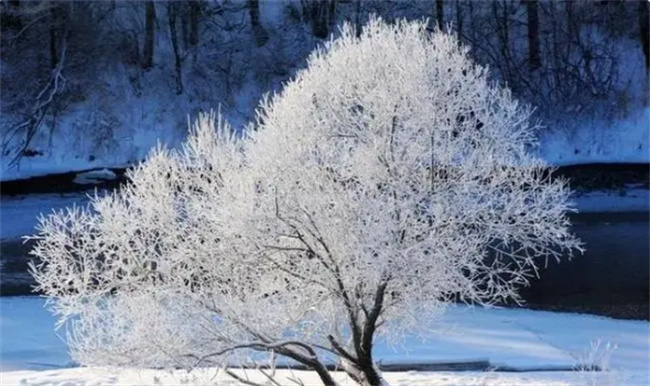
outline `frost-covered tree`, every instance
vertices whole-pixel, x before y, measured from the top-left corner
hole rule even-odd
[[[114,194],[93,200],[90,209],[77,208],[42,218],[34,254],[41,261],[32,267],[36,279],[62,323],[69,322],[72,356],[83,364],[166,366],[233,365],[271,366],[281,357],[316,371],[325,385],[336,384],[325,364],[335,359],[349,376],[364,386],[385,383],[373,359],[373,345],[378,339],[399,338],[404,331],[428,327],[450,302],[458,300],[486,305],[517,297],[517,288],[536,272],[537,258],[559,257],[581,247],[569,232],[567,183],[550,178],[542,161],[530,153],[536,142],[528,108],[513,100],[509,91],[489,81],[486,69],[474,64],[452,34],[428,33],[424,22],[387,23],[373,18],[358,38],[352,25],[344,27],[340,37],[314,53],[303,70],[277,94],[262,102],[257,121],[239,137],[215,115],[201,116],[182,150],[157,149],[147,161],[130,172],[130,184]]]

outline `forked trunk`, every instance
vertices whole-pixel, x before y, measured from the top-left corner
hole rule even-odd
[[[388,386],[388,384],[375,364],[371,362],[358,365],[343,359],[342,362],[342,367],[346,373],[351,378],[361,386]]]

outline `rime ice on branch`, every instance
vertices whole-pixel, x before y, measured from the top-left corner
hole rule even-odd
[[[34,255],[41,260],[32,268],[40,289],[49,296],[53,310],[71,326],[70,344],[74,358],[82,363],[149,366],[270,365],[280,356],[317,371],[325,385],[336,383],[323,364],[335,358],[356,382],[371,386],[385,382],[371,357],[374,339],[399,337],[404,331],[428,327],[450,302],[458,300],[484,304],[517,297],[517,290],[534,273],[539,258],[555,257],[581,248],[578,240],[568,232],[569,191],[565,181],[549,179],[543,162],[531,155],[536,127],[529,122],[530,110],[513,99],[509,91],[488,80],[487,70],[473,63],[453,35],[427,32],[425,22],[388,23],[373,18],[358,39],[352,26],[345,26],[341,36],[310,56],[308,64],[280,93],[262,101],[257,120],[240,137],[217,115],[201,115],[182,150],[155,149],[148,161],[130,171],[130,184],[112,195],[93,200],[91,209],[74,209],[42,219]]]

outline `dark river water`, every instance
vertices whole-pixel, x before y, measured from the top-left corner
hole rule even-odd
[[[575,232],[585,244],[586,253],[558,263],[549,260],[548,266],[540,271],[540,278],[532,280],[530,287],[522,288],[523,297],[529,307],[536,308],[596,313],[623,318],[648,319],[648,310],[650,287],[650,225],[647,212],[630,212],[626,213],[589,213],[577,215],[573,218]],[[0,244],[0,258],[2,262],[2,268],[0,280],[0,290],[3,296],[30,294],[33,282],[27,271],[28,252],[32,245],[15,240],[3,240]]]
[[[552,261],[540,273],[540,278],[533,279],[529,287],[520,289],[527,307],[568,311],[587,312],[626,318],[649,319],[650,267],[650,234],[648,206],[650,183],[650,164],[591,164],[560,167],[556,172],[560,177],[569,179],[573,188],[588,193],[577,201],[578,207],[583,213],[573,216],[573,230],[585,244],[586,252],[569,261],[565,259],[560,263]],[[33,281],[27,271],[28,252],[32,244],[23,244],[19,236],[32,233],[37,214],[76,204],[83,204],[87,191],[76,182],[79,173],[71,173],[32,178],[27,180],[0,182],[1,199],[0,206],[0,294],[5,296],[30,294]],[[115,189],[125,182],[124,170],[113,169],[117,179],[102,182],[95,186],[99,189]],[[610,192],[603,196],[599,192]]]
[[[629,213],[590,213],[578,215],[574,219],[573,230],[585,244],[585,253],[559,263],[549,262],[547,268],[542,270],[539,279],[534,279],[530,287],[523,290],[524,297],[534,307],[556,306],[562,309],[594,311],[608,315],[648,319],[648,310],[650,287],[650,225],[647,212],[633,212]]]

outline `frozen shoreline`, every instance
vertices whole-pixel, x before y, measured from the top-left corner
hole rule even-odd
[[[392,346],[380,341],[376,344],[375,357],[381,364],[448,363],[481,360],[516,370],[534,370],[522,373],[485,371],[448,372],[444,371],[388,371],[384,374],[391,385],[590,385],[585,380],[621,385],[636,386],[646,385],[650,375],[650,323],[642,321],[623,321],[587,315],[557,313],[519,309],[489,309],[452,306],[440,321],[437,334],[428,335],[424,341],[414,336],[406,336],[402,344]],[[54,329],[54,318],[43,307],[44,299],[35,297],[0,298],[0,329],[2,340],[0,355],[2,385],[37,384],[56,384],[73,381],[75,385],[162,384],[225,384],[227,377],[222,373],[213,378],[216,370],[205,370],[191,374],[181,371],[104,368],[98,367],[76,368],[69,356],[64,342]],[[569,369],[586,360],[594,350],[591,345],[598,340],[602,343],[596,350],[605,350],[607,342],[617,346],[605,363],[595,363],[609,366],[610,372],[547,371],[555,369]],[[282,380],[297,374],[307,385],[318,384],[318,380],[311,371],[276,370]],[[255,371],[247,371],[254,380],[263,375]],[[336,373],[343,385],[349,384],[344,375]]]
[[[620,386],[646,386],[648,382],[648,373],[627,370],[626,372],[541,372],[519,373],[479,372],[388,372],[382,374],[389,385],[412,386],[571,386],[613,385]],[[177,385],[181,384],[198,385],[243,385],[215,369],[211,369],[193,372],[133,369],[91,368],[77,368],[73,369],[38,371],[21,371],[0,373],[0,380],[3,385],[119,385]],[[276,370],[278,384],[285,385],[295,384],[293,380],[298,379],[308,386],[322,384],[314,372],[302,371]],[[262,383],[268,380],[260,371],[233,370],[240,376],[247,376],[250,380]],[[334,378],[341,386],[356,385],[350,379],[340,372],[335,372]]]
[[[392,345],[382,341],[377,342],[375,350],[376,360],[384,364],[403,364],[487,361],[494,365],[519,370],[562,368],[571,368],[587,354],[593,341],[600,340],[603,344],[610,342],[619,346],[612,354],[610,364],[612,369],[649,371],[650,355],[650,322],[640,321],[618,320],[590,315],[558,313],[520,309],[490,309],[461,306],[451,306],[436,326],[435,331],[422,337],[414,335],[405,336],[402,342]],[[54,331],[55,319],[44,307],[44,299],[39,297],[0,297],[0,330],[3,340],[0,352],[3,371],[12,370],[48,369],[73,365],[63,339],[66,331]]]

